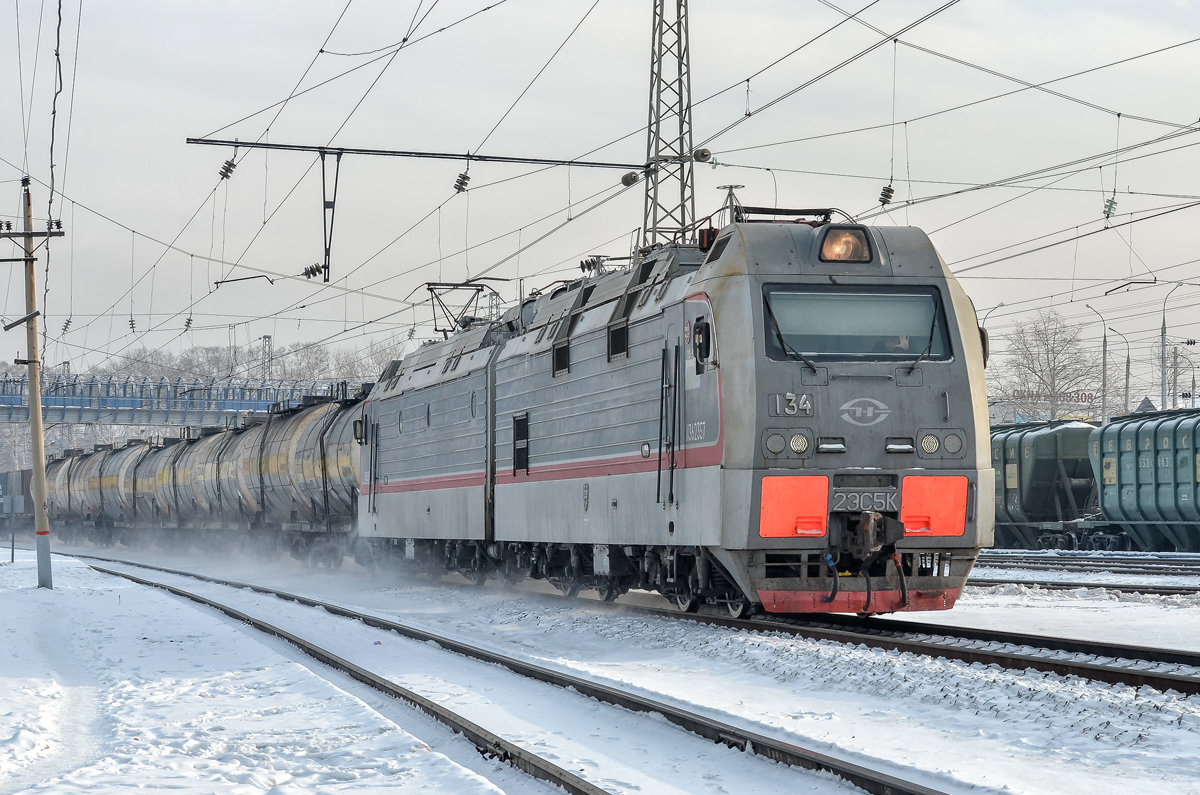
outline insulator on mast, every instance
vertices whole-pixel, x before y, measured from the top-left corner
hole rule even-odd
[[[219,175],[221,179],[229,179],[237,165],[233,158],[226,160],[219,171]]]
[[[882,189],[879,200],[881,206],[885,206],[891,203],[894,193],[894,188],[889,184]]]
[[[1111,218],[1115,213],[1117,205],[1117,201],[1114,196],[1105,200],[1103,215],[1107,218]]]
[[[459,193],[465,192],[468,188],[468,184],[470,180],[469,174],[465,171],[458,175],[457,179],[454,186],[455,190]]]

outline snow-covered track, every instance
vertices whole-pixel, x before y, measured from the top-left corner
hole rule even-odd
[[[1152,554],[1148,553],[1091,553],[1064,551],[1021,552],[1004,550],[989,550],[980,555],[975,568],[1013,568],[1067,572],[1102,572],[1125,575],[1180,576],[1200,576],[1200,555],[1177,553]]]
[[[1200,586],[1172,585],[1159,585],[1140,583],[1114,583],[1096,580],[1075,582],[1051,580],[1045,581],[1037,581],[1026,578],[1006,577],[991,577],[983,578],[972,576],[968,581],[968,587],[985,587],[1011,585],[1052,590],[1103,589],[1114,592],[1162,596],[1188,596],[1200,594]]]
[[[1076,676],[1106,683],[1150,687],[1163,692],[1172,690],[1185,694],[1200,694],[1200,654],[1158,648],[1099,643],[1069,639],[874,618],[869,619],[832,615],[817,618],[770,616],[741,619],[701,614],[692,615],[651,610],[658,613],[734,628],[784,632],[811,639],[858,644],[872,648],[933,656],[1018,670],[1030,669],[1067,676]]]
[[[632,711],[660,715],[670,723],[706,739],[796,767],[832,773],[867,792],[890,795],[936,795],[940,790],[808,749],[600,683],[525,662],[486,649],[337,605],[263,586],[236,582],[172,569],[122,561],[113,562],[281,598],[423,642],[435,644],[451,652],[501,666],[521,676],[563,688],[569,688],[598,701]],[[574,793],[597,793],[605,791],[425,698],[345,660],[295,635],[219,602],[184,589],[92,563],[94,569],[144,585],[162,588],[172,593],[205,604],[255,628],[288,641],[321,662],[346,673],[365,684],[405,700],[470,739],[483,753],[495,756],[536,777],[553,782]]]
[[[556,784],[573,795],[603,795],[605,791],[546,759],[525,749],[423,696],[359,666],[293,633],[232,607],[184,589],[93,564],[94,570],[124,578],[139,584],[159,588],[217,610],[264,633],[283,639],[314,659],[380,692],[407,702],[471,741],[484,755],[496,758],[536,778]],[[201,578],[209,582],[220,583],[217,579]],[[261,593],[266,589],[253,588]]]

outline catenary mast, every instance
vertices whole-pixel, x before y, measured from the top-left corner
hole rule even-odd
[[[671,241],[690,242],[694,236],[695,202],[694,196],[689,46],[687,19],[687,0],[655,0],[651,62],[647,156],[647,177],[643,229],[643,245],[653,245]]]

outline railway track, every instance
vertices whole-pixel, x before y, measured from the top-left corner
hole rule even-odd
[[[112,562],[280,598],[300,605],[321,609],[335,616],[360,622],[365,626],[389,631],[484,662],[501,666],[521,676],[565,689],[569,688],[598,701],[635,712],[657,714],[670,723],[703,738],[798,768],[829,772],[871,793],[931,795],[940,791],[919,783],[875,770],[861,763],[837,758],[641,696],[586,679],[536,665],[486,649],[338,605],[266,587],[124,561]],[[91,564],[93,569],[147,586],[157,587],[213,608],[266,633],[286,640],[313,658],[373,688],[406,701],[471,740],[484,753],[504,761],[540,779],[556,784],[573,793],[599,793],[605,790],[553,762],[427,698],[347,660],[309,640],[220,601],[183,588],[98,564]]]
[[[1013,670],[1033,670],[1065,676],[1076,676],[1100,682],[1192,694],[1200,693],[1200,654],[1174,650],[1113,644],[876,618],[864,619],[833,614],[816,617],[760,616],[743,620],[708,614],[683,614],[671,611],[647,609],[653,613],[734,628],[782,632],[809,639],[858,644],[871,648],[904,652],[996,666]]]
[[[1134,583],[1111,583],[1097,580],[1083,581],[1041,581],[1012,577],[982,578],[973,576],[968,579],[968,585],[978,587],[1009,585],[1017,585],[1051,590],[1102,589],[1124,593],[1134,593],[1161,596],[1170,596],[1174,595],[1187,596],[1200,594],[1200,586],[1174,585],[1161,585]]]
[[[1172,576],[1200,576],[1200,556],[1188,554],[1138,555],[1099,555],[1083,553],[988,551],[980,555],[975,568],[1014,568],[1082,573],[1100,572],[1124,575]]]
[[[676,610],[588,601],[590,607],[630,611],[745,630],[776,631],[811,639],[857,644],[870,648],[913,653],[1016,670],[1033,670],[1065,676],[1075,676],[1100,682],[1192,694],[1200,693],[1200,653],[948,626],[881,618],[863,618],[826,613],[819,617],[761,615],[738,620],[719,612],[687,614]],[[326,606],[316,601],[258,586],[230,582],[186,572],[140,564],[125,564],[271,594],[303,603]],[[1116,588],[1125,586],[1090,584],[1044,583],[1048,587],[1097,587]]]

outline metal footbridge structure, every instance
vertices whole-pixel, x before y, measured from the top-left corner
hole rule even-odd
[[[41,398],[44,423],[205,427],[238,425],[255,415],[263,416],[271,410],[303,405],[310,396],[348,397],[355,394],[361,385],[344,382],[180,377],[175,379],[122,375],[102,376],[57,374],[43,379]],[[0,376],[0,423],[26,423],[30,420],[28,373],[2,372]]]

